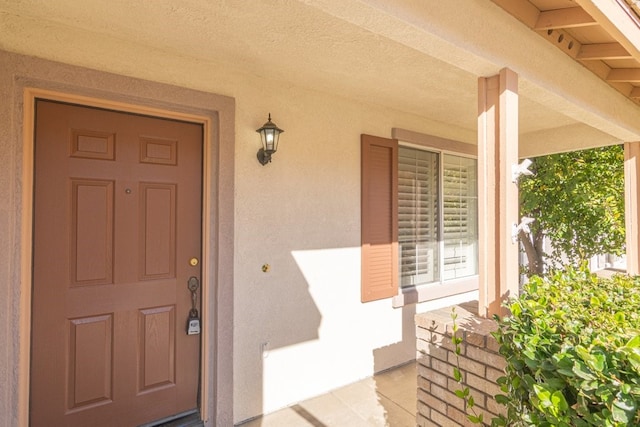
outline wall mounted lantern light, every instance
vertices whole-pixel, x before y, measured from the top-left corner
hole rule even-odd
[[[276,126],[271,120],[270,114],[269,112],[268,120],[262,127],[256,130],[260,135],[262,144],[262,148],[257,152],[257,158],[262,165],[265,165],[271,161],[271,155],[277,151],[279,136],[284,131]]]

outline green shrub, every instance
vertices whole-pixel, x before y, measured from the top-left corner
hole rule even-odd
[[[618,275],[608,279],[599,278],[585,270],[570,270],[545,278],[532,277],[520,296],[506,304],[512,315],[497,320],[500,327],[494,335],[507,362],[505,376],[497,380],[504,394],[496,396],[497,401],[506,407],[506,416],[492,421],[492,425],[524,426],[640,426],[640,278]]]

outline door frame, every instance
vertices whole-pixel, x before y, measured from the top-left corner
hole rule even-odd
[[[61,90],[33,86],[26,84],[22,86],[22,193],[20,271],[20,308],[19,331],[20,340],[18,372],[19,379],[18,416],[21,425],[29,425],[29,416],[31,329],[33,207],[35,100],[42,99],[65,102],[131,113],[192,122],[203,125],[202,216],[202,281],[201,292],[203,333],[201,337],[200,390],[200,413],[207,426],[232,424],[233,415],[233,291],[233,145],[234,101],[230,98],[152,83],[143,82],[165,91],[170,101],[162,103],[155,99],[135,99],[132,103],[127,96],[113,98],[80,94],[84,90]],[[218,110],[203,108],[202,99],[194,105],[185,105],[193,92],[218,101]],[[184,91],[185,104],[175,104],[169,96],[178,89]],[[226,126],[231,124],[231,128],[221,129],[223,118]],[[222,147],[230,141],[231,152]],[[137,80],[121,77],[128,81]]]

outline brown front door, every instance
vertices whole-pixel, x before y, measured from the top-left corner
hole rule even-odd
[[[39,100],[36,105],[35,154],[35,192],[30,419],[32,426],[135,426],[198,408],[200,335],[186,335],[186,325],[192,301],[187,285],[191,277],[200,278],[201,227],[202,125]]]

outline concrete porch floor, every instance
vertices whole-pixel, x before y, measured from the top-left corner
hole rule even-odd
[[[415,427],[417,407],[417,377],[415,361],[411,363],[385,371],[374,376],[278,411],[237,425],[237,427],[364,427]]]

